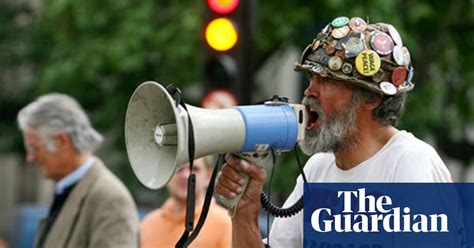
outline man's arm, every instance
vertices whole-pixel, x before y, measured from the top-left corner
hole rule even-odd
[[[266,177],[265,171],[259,167],[237,158],[231,155],[227,155],[226,160],[227,164],[223,167],[216,186],[216,192],[227,198],[232,198],[244,190],[242,186],[243,182],[243,178],[238,172],[246,173],[249,177],[248,185],[246,190],[239,202],[236,209],[235,214],[232,219],[232,243],[234,248],[245,247],[252,248],[263,247],[262,238],[259,230],[258,219],[258,215],[261,208],[260,197]]]

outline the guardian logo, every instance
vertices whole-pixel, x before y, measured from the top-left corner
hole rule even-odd
[[[343,208],[341,214],[333,214],[331,208],[317,208],[311,215],[311,226],[317,232],[342,232],[346,233],[350,232],[359,233],[383,232],[396,233],[448,233],[448,218],[447,214],[440,213],[427,215],[419,213],[413,214],[408,206],[402,208],[398,207],[392,207],[392,200],[389,196],[385,195],[376,198],[374,195],[366,195],[366,188],[361,188],[356,191],[337,191],[337,197],[343,201]]]

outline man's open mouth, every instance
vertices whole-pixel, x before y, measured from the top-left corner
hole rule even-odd
[[[319,123],[318,121],[319,119],[319,115],[317,111],[311,110],[312,109],[308,106],[306,106],[306,107],[308,111],[308,119],[306,129],[311,130],[317,127]]]

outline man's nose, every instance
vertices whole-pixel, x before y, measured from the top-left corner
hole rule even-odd
[[[306,96],[311,97],[309,96],[315,97],[319,97],[320,94],[319,89],[319,82],[316,81],[318,80],[313,79],[311,80],[310,78],[310,83],[308,87],[305,89],[304,94]]]
[[[26,159],[27,163],[31,164],[34,163],[35,159],[35,155],[31,153],[28,152],[26,155]]]

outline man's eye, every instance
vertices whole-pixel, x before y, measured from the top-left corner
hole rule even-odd
[[[25,147],[25,148],[28,154],[29,153],[35,153],[36,151],[36,149],[34,147],[29,146]]]
[[[33,144],[34,145],[29,145],[28,148],[31,152],[35,153],[40,150],[41,147],[39,145]]]

